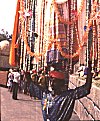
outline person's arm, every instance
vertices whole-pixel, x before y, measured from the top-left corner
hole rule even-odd
[[[92,65],[91,67],[92,62],[90,60],[89,63],[87,64],[89,64],[87,72],[86,85],[85,83],[86,87],[86,91],[87,89],[90,94],[90,90],[92,85],[92,75],[91,70],[92,72]]]
[[[87,96],[90,92],[90,91],[92,84],[92,76],[91,69],[92,71],[91,62],[90,60],[88,64],[87,74],[86,83],[85,84],[81,86],[76,88],[75,91],[75,98],[78,99],[83,98],[81,97]]]

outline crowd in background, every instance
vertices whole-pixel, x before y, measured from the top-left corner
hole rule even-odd
[[[36,99],[35,92],[34,94],[35,90],[34,92],[35,85],[40,85],[41,88],[46,89],[48,88],[48,83],[47,85],[48,81],[47,80],[48,76],[45,71],[46,70],[41,69],[37,72],[36,70],[32,70],[24,72],[26,71],[22,70],[21,70],[17,68],[15,69],[9,69],[8,75],[7,82],[8,91],[12,92],[12,98],[16,100],[17,100],[17,93],[21,93],[26,94],[31,96],[29,97]]]
[[[59,74],[57,75],[56,80],[57,85],[55,87],[55,83],[53,79],[54,78],[51,78],[46,69],[40,68],[38,72],[34,69],[33,69],[29,71],[25,71],[17,68],[15,69],[9,69],[8,76],[7,84],[8,90],[8,91],[12,92],[12,97],[13,99],[17,99],[17,94],[18,92],[21,93],[29,95],[32,98],[30,99],[34,98],[32,99],[37,99],[37,95],[42,95],[40,94],[35,94],[40,91],[36,90],[38,89],[37,86],[37,84],[39,88],[45,92],[47,90],[53,93],[54,93],[53,90],[54,89],[57,95],[57,93],[59,93],[61,86],[62,85],[62,88],[61,90],[63,90],[67,87],[64,87],[63,85],[65,85],[65,81],[63,76],[59,76]],[[84,77],[87,78],[87,65],[86,67],[83,63],[82,66],[81,64],[78,70],[78,73],[80,77]],[[63,79],[59,79],[62,77],[63,77]],[[62,82],[64,83],[61,84],[61,82]],[[52,72],[52,67],[51,70]],[[54,74],[56,74],[55,72]],[[53,85],[53,88],[52,87]]]

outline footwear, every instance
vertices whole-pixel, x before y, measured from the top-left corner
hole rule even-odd
[[[13,99],[16,100],[20,100],[18,99]]]
[[[15,100],[19,100],[17,98],[13,98]]]

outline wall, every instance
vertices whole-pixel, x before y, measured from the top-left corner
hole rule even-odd
[[[7,77],[8,71],[0,71],[0,87],[1,85],[6,86],[7,81]]]
[[[75,111],[79,117],[81,121],[82,120],[100,120],[100,88],[98,87],[97,87],[93,84],[91,89],[91,93],[87,96],[79,100],[76,100],[75,106],[74,110],[75,108]],[[77,86],[83,85],[85,82],[86,81],[78,78],[80,77],[73,75],[71,75],[70,78],[71,81],[69,85],[70,88],[75,88]]]

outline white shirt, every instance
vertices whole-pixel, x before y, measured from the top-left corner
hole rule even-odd
[[[8,75],[8,79],[11,80],[13,80],[13,73],[10,72]]]
[[[13,72],[14,76],[14,78],[13,82],[19,83],[20,77],[20,73],[18,72]]]

